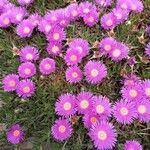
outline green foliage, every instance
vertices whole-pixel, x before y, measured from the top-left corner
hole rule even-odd
[[[37,85],[36,94],[28,100],[24,100],[17,97],[15,93],[4,93],[2,89],[0,89],[0,101],[3,101],[4,105],[0,109],[0,123],[4,123],[8,128],[13,122],[17,123],[18,122],[22,124],[26,133],[26,139],[32,138],[33,150],[41,150],[43,146],[47,149],[56,150],[94,150],[93,145],[87,134],[88,132],[83,126],[81,118],[74,127],[74,135],[66,142],[62,142],[62,143],[54,141],[50,132],[50,128],[57,117],[54,111],[54,105],[59,95],[66,92],[77,93],[84,89],[92,92],[96,94],[100,94],[105,95],[114,102],[120,97],[121,77],[121,72],[134,72],[139,75],[142,79],[146,78],[150,78],[150,63],[144,63],[141,58],[145,57],[144,52],[144,45],[139,42],[138,38],[143,34],[146,24],[150,22],[150,0],[145,0],[145,11],[141,14],[134,14],[130,16],[130,20],[117,27],[114,31],[116,38],[132,46],[130,56],[136,56],[137,62],[133,69],[128,66],[126,60],[120,63],[112,62],[109,58],[101,57],[97,59],[105,62],[109,73],[107,77],[102,84],[94,86],[89,84],[84,81],[74,86],[68,84],[65,80],[64,73],[66,69],[66,66],[62,58],[57,58],[57,70],[55,74],[43,78],[38,71],[37,75],[33,79]],[[38,47],[41,58],[49,55],[45,52],[46,46],[46,39],[40,32],[35,31],[32,38],[24,39],[20,39],[15,32],[15,26],[5,30],[0,29],[0,77],[1,81],[6,74],[15,73],[19,64],[18,57],[13,55],[12,50],[14,46],[20,48],[28,44]],[[83,24],[82,20],[73,23],[66,29],[67,35],[67,39],[75,38],[79,37],[87,39],[91,45],[90,55],[84,59],[81,67],[82,69],[84,65],[93,55],[98,49],[92,47],[95,42],[98,41],[108,34],[108,33],[101,28],[99,23],[95,27],[89,28]],[[126,139],[138,139],[144,147],[144,150],[150,150],[150,142],[149,144],[150,135],[148,132],[150,128],[150,124],[144,124],[136,122],[130,126],[122,126],[114,120],[112,120],[116,127],[119,135],[116,150],[121,150]],[[66,6],[67,4],[65,0],[35,0],[35,2],[32,6],[28,8],[29,12],[39,12],[42,16],[48,9],[55,9]],[[6,140],[5,131],[0,132],[0,146],[9,150],[17,148],[18,150],[19,146],[11,146]],[[147,42],[149,37],[144,37]],[[12,0],[15,4],[17,0]],[[103,10],[108,12],[109,10]]]

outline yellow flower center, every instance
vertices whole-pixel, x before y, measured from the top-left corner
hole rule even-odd
[[[29,93],[30,91],[30,87],[29,86],[25,86],[23,89],[24,94],[25,93]]]
[[[72,61],[76,61],[77,60],[77,56],[75,55],[71,55],[70,60]]]
[[[106,25],[108,26],[112,26],[113,25],[113,21],[110,19],[106,21]]]
[[[96,111],[98,114],[102,114],[103,113],[105,109],[104,110],[104,106],[100,105],[97,105],[96,107]]]
[[[127,4],[125,3],[124,2],[121,6],[122,9],[127,9]]]
[[[45,27],[45,31],[48,33],[51,29],[51,26],[50,25],[46,25]]]
[[[81,54],[83,52],[83,48],[80,46],[78,46],[77,49]]]
[[[51,65],[49,64],[45,64],[45,67],[43,67],[47,70],[51,69]]]
[[[88,108],[89,104],[90,103],[86,100],[82,100],[80,103],[80,107],[84,109]]]
[[[64,102],[64,110],[68,111],[69,110],[71,109],[71,103],[70,102],[66,102],[65,104]]]
[[[26,59],[28,60],[32,60],[33,59],[33,55],[29,53],[26,55]]]
[[[132,88],[129,92],[129,95],[134,98],[137,97],[137,91],[133,89]]]
[[[15,130],[13,133],[14,136],[17,137],[20,135],[20,131],[19,130]]]
[[[132,3],[131,9],[134,11],[137,9],[137,6],[133,4]]]
[[[24,27],[24,31],[23,29],[24,33],[28,34],[30,32],[30,28],[28,27]]]
[[[99,73],[97,69],[92,69],[91,74],[93,77],[97,77]]]
[[[83,13],[87,14],[88,13],[91,11],[87,8],[86,7],[83,11]]]
[[[126,107],[122,107],[120,110],[121,115],[125,116],[128,115],[129,112],[127,108]]]
[[[88,18],[88,22],[92,22],[90,23],[94,22],[94,18],[95,17],[91,16]]]
[[[102,141],[106,140],[107,136],[106,132],[102,130],[98,132],[98,139],[102,140]]]
[[[59,130],[60,133],[64,133],[66,131],[66,127],[64,125],[60,125],[58,130]]]
[[[31,74],[31,70],[28,68],[27,67],[24,71],[25,74],[27,75]]]
[[[111,45],[107,44],[104,46],[104,48],[106,51],[110,51],[111,49]]]
[[[115,57],[119,57],[121,55],[121,51],[119,49],[115,49],[112,53],[113,56]]]
[[[72,11],[72,16],[75,17],[78,15],[78,12],[75,10]]]
[[[145,105],[139,105],[138,107],[138,111],[141,115],[142,114],[146,113],[147,109]]]
[[[59,33],[54,33],[53,36],[54,40],[59,40],[60,38],[60,37]]]
[[[10,21],[8,18],[5,18],[3,21],[4,24],[7,25],[11,22]]]
[[[148,96],[150,96],[150,88],[146,88],[145,90],[145,94]]]
[[[54,45],[52,48],[52,52],[55,53],[59,52],[59,47]]]
[[[117,19],[121,19],[122,18],[122,14],[118,13],[115,14],[115,15]]]
[[[95,117],[91,117],[90,121],[92,124],[96,124],[97,122],[97,118]]]
[[[18,14],[16,17],[16,20],[20,21],[22,18],[22,14]]]
[[[78,77],[78,73],[77,72],[73,72],[72,75],[73,78],[77,78]]]
[[[16,83],[14,80],[10,80],[9,82],[9,86],[12,87],[13,87],[17,84]]]

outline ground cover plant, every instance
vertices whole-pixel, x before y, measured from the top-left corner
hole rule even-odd
[[[0,70],[1,79],[0,100],[0,149],[19,149],[27,141],[33,144],[31,149],[58,149],[79,150],[110,149],[127,150],[131,149],[140,150],[149,150],[150,146],[149,141],[150,137],[149,133],[150,107],[150,64],[149,60],[150,56],[150,29],[149,25],[150,1],[148,0],[143,1],[137,0],[135,4],[128,0],[122,1],[123,0],[114,1],[108,0],[105,4],[103,0],[89,1],[70,1],[64,0],[53,1],[31,0],[27,1],[23,0],[13,1],[2,0],[0,3]]]

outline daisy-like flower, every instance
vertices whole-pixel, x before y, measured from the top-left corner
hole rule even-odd
[[[81,2],[79,5],[80,14],[83,18],[86,14],[87,15],[92,12],[94,11],[95,13],[97,10],[96,6],[92,3],[87,1],[84,2]]]
[[[148,43],[145,49],[145,53],[150,57],[150,43]]]
[[[18,0],[18,3],[23,6],[27,5],[31,5],[29,4],[33,3],[33,0]]]
[[[134,83],[139,83],[140,82],[140,78],[138,77],[136,77],[138,76],[132,73],[131,74],[127,74],[124,78],[123,82],[124,86],[130,86],[136,84]]]
[[[77,102],[78,112],[82,114],[86,114],[91,113],[92,107],[92,100],[93,94],[90,92],[80,92],[77,97]]]
[[[39,56],[39,52],[38,52],[37,48],[33,47],[29,45],[27,46],[26,46],[21,49],[19,54],[21,62],[34,61],[38,60]]]
[[[119,24],[123,22],[128,19],[129,13],[129,11],[121,9],[122,8],[115,8],[112,10],[114,17],[115,15],[115,19],[118,23]]]
[[[142,99],[144,100],[140,101],[136,104],[136,108],[138,115],[138,119],[142,122],[147,122],[147,124],[150,120],[150,108],[149,110],[150,106],[150,99]]]
[[[111,123],[105,122],[101,121],[103,122],[101,122],[96,125],[92,127],[89,134],[91,138],[94,143],[94,146],[98,149],[102,150],[111,149],[115,146],[117,139],[117,132],[114,127]]]
[[[15,124],[11,126],[6,133],[7,140],[12,144],[19,144],[22,140],[23,142],[24,137],[24,133],[22,128],[20,124]]]
[[[34,27],[31,21],[29,20],[24,20],[18,24],[16,29],[17,35],[21,37],[21,38],[30,37],[31,37]]]
[[[135,101],[135,102],[142,99],[143,95],[143,91],[142,88],[141,83],[135,83],[132,85],[123,87],[121,91],[121,92],[123,99],[125,99],[131,101]]]
[[[60,26],[57,26],[53,27],[49,34],[47,36],[47,40],[50,42],[61,42],[65,39],[66,35],[65,30],[64,32],[63,28],[58,27]]]
[[[6,14],[8,13],[4,13],[0,15],[0,26],[1,28],[5,28],[9,27],[11,23],[10,19],[10,15]]]
[[[117,61],[122,61],[120,60],[124,59],[128,57],[129,49],[125,44],[117,42],[114,46],[113,49],[109,54],[109,56],[110,56],[112,60]]]
[[[112,2],[112,0],[96,0],[96,3],[101,6],[106,7],[111,6]]]
[[[97,11],[93,11],[89,13],[83,17],[84,23],[90,27],[94,26],[98,21],[99,17],[99,13]]]
[[[146,98],[150,99],[150,79],[146,79],[148,80],[144,80],[142,83],[143,94],[145,97]]]
[[[69,44],[69,46],[71,49],[75,49],[79,51],[81,57],[86,57],[84,56],[88,55],[89,51],[90,47],[89,49],[89,45],[88,41],[80,38],[75,38],[77,39],[73,39]]]
[[[133,140],[129,140],[125,142],[127,143],[124,144],[124,149],[122,150],[143,150],[142,146],[141,145],[138,141]]]
[[[24,78],[28,78],[34,76],[36,72],[36,68],[34,64],[30,62],[24,62],[26,63],[22,63],[18,68],[18,73],[20,77]]]
[[[3,83],[3,87],[4,91],[7,91],[8,92],[16,90],[17,85],[19,82],[19,76],[15,74],[8,74],[10,75],[6,75],[3,80],[2,83]]]
[[[39,68],[41,73],[45,75],[48,75],[54,72],[55,72],[55,68],[56,64],[54,60],[50,58],[47,58],[43,59],[40,63]]]
[[[79,9],[79,7],[77,3],[73,3],[69,5],[68,5],[66,9],[69,14],[70,12],[70,19],[73,20],[79,19],[78,18],[80,14]]]
[[[142,1],[138,0],[134,1],[136,0],[131,0],[130,9],[135,12],[137,13],[141,13],[143,11],[144,7]]]
[[[105,54],[103,55],[107,55],[110,51],[112,51],[113,48],[116,43],[116,40],[114,38],[110,37],[105,37],[107,38],[104,38],[100,41],[99,46],[100,53]]]
[[[101,19],[101,25],[103,28],[107,30],[112,29],[115,27],[116,27],[117,23],[116,18],[112,12],[109,13],[104,15]]]
[[[85,128],[89,129],[93,126],[97,124],[101,121],[102,121],[102,118],[98,115],[92,112],[88,112],[90,113],[85,113],[83,117],[83,121],[84,125]]]
[[[25,98],[30,97],[34,94],[35,90],[35,83],[33,81],[29,79],[24,79],[26,80],[22,80],[18,83],[16,91],[18,96],[21,97]]]
[[[63,141],[69,139],[71,137],[73,130],[71,123],[66,119],[61,119],[61,118],[57,120],[56,120],[54,124],[51,128],[51,132],[54,138],[59,141]]]
[[[27,14],[27,12],[25,8],[19,7],[16,7],[12,8],[11,12],[12,11],[11,15],[11,19],[10,17],[12,23],[13,23],[17,24],[23,20],[23,19]]]
[[[66,94],[62,94],[57,101],[55,105],[55,111],[58,115],[66,117],[68,117],[75,114],[77,110],[76,105],[76,97],[74,95],[67,93]]]
[[[120,8],[121,8],[121,9],[130,11],[131,4],[131,0],[117,0],[117,6],[115,7]]]
[[[52,29],[52,24],[48,22],[49,21],[43,18],[42,20],[41,18],[38,28],[40,32],[42,32],[47,35],[48,34],[49,34]]]
[[[106,121],[108,118],[109,117],[111,117],[112,107],[111,109],[111,104],[108,98],[105,97],[101,95],[99,96],[93,96],[92,100],[93,104],[93,109],[92,109],[94,113],[98,114],[99,116],[103,116],[103,119],[104,117]]]
[[[30,15],[28,19],[32,22],[33,26],[36,27],[40,24],[42,17],[37,13]]]
[[[70,67],[66,70],[65,77],[66,75],[66,79],[70,84],[71,82],[71,84],[80,82],[82,79],[82,72],[80,68],[76,66],[72,66]]]
[[[62,44],[57,42],[50,42],[47,47],[47,52],[51,55],[53,56],[57,56],[61,53],[62,49]]]
[[[65,57],[64,58],[65,61],[68,66],[71,65],[69,66],[76,65],[81,62],[82,58],[78,50],[73,48],[69,48],[66,53]]]
[[[113,114],[117,121],[118,122],[124,124],[130,124],[134,121],[132,120],[137,117],[137,113],[136,111],[134,102],[126,101],[122,99],[123,100],[121,100],[117,102],[116,103],[113,108]]]
[[[90,61],[85,65],[84,70],[86,78],[87,81],[92,84],[97,84],[101,82],[103,78],[105,78],[107,75],[107,69],[105,65],[101,62],[100,61],[96,61],[92,60],[94,61]]]

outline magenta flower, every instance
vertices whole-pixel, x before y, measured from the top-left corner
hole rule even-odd
[[[18,3],[23,6],[27,5],[31,5],[29,4],[33,3],[33,0],[18,0]]]
[[[124,78],[123,84],[125,85],[123,86],[127,86],[127,87],[135,84],[136,82],[138,84],[140,82],[140,78],[135,75],[136,74],[130,73],[132,74],[127,74]]]
[[[138,119],[142,122],[146,122],[147,124],[150,120],[150,108],[149,110],[150,106],[150,99],[143,99],[143,100],[138,102],[136,105],[136,109],[138,114]]]
[[[67,51],[65,56],[64,59],[67,65],[70,66],[76,65],[81,62],[82,58],[78,50],[73,48],[69,48]]]
[[[77,97],[77,100],[78,112],[82,114],[86,114],[91,113],[92,107],[92,100],[93,94],[90,92],[80,92]]]
[[[49,34],[47,36],[47,40],[50,42],[61,42],[65,39],[66,35],[65,30],[64,32],[63,28],[61,28],[58,26],[54,27],[53,27]]]
[[[112,12],[107,14],[106,13],[103,17],[102,15],[101,22],[101,26],[105,29],[107,30],[112,29],[117,25],[116,22],[117,24],[116,19],[113,13]]]
[[[130,9],[133,11],[137,13],[141,13],[142,12],[144,8],[143,3],[139,0],[134,0],[136,1],[132,1],[130,5]]]
[[[96,25],[99,19],[99,13],[97,11],[93,11],[89,13],[83,17],[84,23],[90,27],[91,27],[95,25]]]
[[[61,53],[62,49],[62,44],[57,42],[50,42],[47,47],[47,52],[51,55],[53,56],[57,56]]]
[[[66,80],[70,83],[71,83],[71,84],[80,82],[82,79],[82,72],[80,68],[76,66],[71,66],[73,67],[69,67],[66,71],[65,76],[66,76]]]
[[[93,126],[94,126],[99,123],[102,119],[100,116],[92,112],[88,112],[90,113],[85,113],[83,117],[83,121],[84,125],[85,128],[89,129]]]
[[[145,49],[145,53],[150,57],[150,43],[148,43]]]
[[[133,85],[127,86],[122,88],[121,92],[123,99],[129,100],[130,101],[134,101],[141,100],[143,96],[142,90],[143,92],[142,87],[140,83],[134,83]]]
[[[89,49],[89,45],[88,41],[80,38],[75,38],[77,39],[73,39],[69,44],[70,49],[74,49],[78,50],[79,53],[81,57],[86,57],[84,56],[88,55],[89,51],[90,47]]]
[[[77,3],[73,3],[69,5],[66,7],[67,14],[68,13],[70,13],[70,19],[73,20],[74,20],[78,19],[80,12],[79,13],[79,8]]]
[[[52,29],[52,24],[51,24],[45,19],[41,19],[38,27],[39,31],[42,32],[47,35],[48,34],[49,34]]]
[[[11,18],[10,18],[12,23],[17,24],[22,21],[25,16],[27,16],[27,10],[26,12],[25,8],[19,7],[16,7],[12,8],[11,12],[12,10],[11,14]]]
[[[99,46],[100,53],[104,54],[105,55],[109,54],[110,50],[111,52],[113,48],[116,43],[116,40],[114,38],[110,37],[105,37],[107,38],[104,38],[100,41]]]
[[[117,121],[118,122],[124,124],[130,124],[134,121],[132,120],[137,117],[137,113],[135,108],[135,104],[133,102],[127,101],[126,101],[122,99],[122,100],[119,101],[115,103],[114,107],[113,108],[113,114]]]
[[[93,3],[86,1],[85,2],[81,2],[79,5],[80,16],[81,15],[83,18],[86,14],[87,15],[92,12],[96,12],[97,8],[96,7]]]
[[[19,76],[15,74],[8,74],[10,75],[6,75],[3,79],[2,84],[3,82],[3,87],[4,91],[8,92],[13,91],[15,91],[17,86],[19,82]]]
[[[113,49],[109,54],[109,56],[110,56],[112,60],[116,61],[120,61],[128,57],[129,49],[125,44],[117,42],[114,46]]]
[[[69,139],[71,137],[73,130],[72,126],[68,120],[66,119],[60,119],[56,120],[54,124],[51,128],[51,132],[54,138],[59,141],[63,141]]]
[[[68,117],[75,114],[77,110],[76,105],[76,97],[74,95],[67,93],[66,94],[62,94],[57,101],[55,105],[55,111],[58,115],[66,117]]]
[[[101,122],[91,128],[90,132],[89,134],[91,138],[94,143],[94,146],[98,149],[102,150],[111,149],[115,146],[117,139],[117,132],[112,124],[107,122]]]
[[[143,94],[145,97],[146,98],[150,99],[150,79],[146,79],[148,80],[144,80],[142,83]]]
[[[30,62],[24,62],[26,63],[22,63],[18,68],[18,73],[20,77],[25,78],[29,78],[35,75],[36,73],[36,68],[34,64]]]
[[[136,58],[134,57],[129,57],[127,62],[129,62],[127,63],[131,66],[134,66],[136,63]]]
[[[6,14],[8,13],[4,13],[0,15],[0,28],[5,28],[9,27],[11,23],[10,19],[10,15]]]
[[[124,149],[122,150],[143,150],[142,146],[141,145],[138,141],[133,140],[129,140],[125,142],[127,143],[124,144]]]
[[[41,73],[45,75],[48,75],[54,72],[55,72],[55,65],[56,65],[54,60],[50,58],[47,58],[43,59],[40,63],[39,68]]]
[[[35,85],[33,81],[29,79],[24,79],[26,80],[21,80],[18,84],[16,91],[18,96],[21,97],[25,98],[30,97],[34,94],[35,89]]]
[[[6,134],[6,137],[8,141],[12,144],[19,144],[22,140],[23,142],[24,136],[25,136],[22,128],[20,124],[15,124],[11,126],[8,130]]]
[[[105,65],[101,62],[100,61],[96,61],[92,60],[94,61],[90,61],[85,65],[84,70],[86,78],[87,81],[92,84],[97,84],[101,82],[103,78],[105,78],[107,75],[107,69]]]
[[[117,6],[115,7],[119,8],[120,6],[121,9],[130,11],[131,4],[131,0],[117,0]]]
[[[112,0],[96,0],[96,3],[101,6],[106,7],[111,6],[112,2]]]
[[[24,20],[18,24],[16,29],[17,35],[21,37],[21,38],[30,37],[31,37],[34,27],[31,21],[29,20]]]
[[[107,120],[109,116],[110,117],[111,117],[112,107],[111,109],[111,104],[108,98],[105,97],[101,95],[99,96],[93,96],[92,100],[93,104],[93,112],[99,115],[99,116],[103,116],[101,117],[106,119],[104,120]]]
[[[19,54],[21,62],[34,61],[38,60],[39,58],[39,53],[37,49],[38,48],[33,47],[29,45],[27,46],[26,46],[21,49]]]
[[[31,21],[34,27],[37,27],[41,22],[42,17],[37,13],[30,15],[28,19]]]

